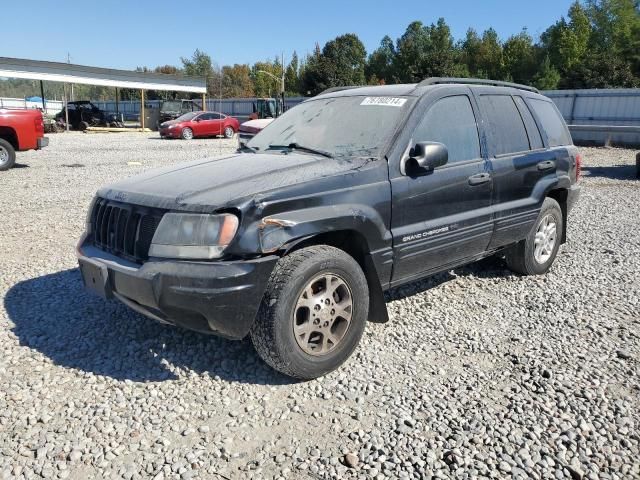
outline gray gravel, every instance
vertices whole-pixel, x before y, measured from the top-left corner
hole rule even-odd
[[[634,151],[618,149],[584,149],[583,197],[570,219],[569,239],[549,275],[527,279],[509,273],[500,259],[490,259],[394,290],[389,294],[390,324],[369,324],[361,346],[346,367],[319,380],[298,384],[267,369],[246,342],[231,342],[157,324],[115,302],[105,302],[83,291],[73,252],[93,193],[101,185],[147,169],[231,150],[234,140],[159,141],[142,134],[83,135],[53,134],[48,149],[19,155],[19,167],[0,175],[0,478],[286,478],[291,479],[342,478],[631,478],[640,476],[640,181],[634,180]]]

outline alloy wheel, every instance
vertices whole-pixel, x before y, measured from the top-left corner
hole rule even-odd
[[[341,342],[350,326],[353,313],[353,300],[351,290],[345,280],[339,276],[329,272],[315,277],[307,284],[300,294],[293,313],[293,328],[295,338],[300,348],[306,353],[313,356],[321,356],[333,351]]]
[[[557,225],[555,219],[552,215],[546,215],[541,221],[538,226],[534,240],[534,258],[539,264],[543,264],[548,261],[552,254],[557,240]]]

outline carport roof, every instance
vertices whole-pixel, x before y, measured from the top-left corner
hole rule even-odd
[[[0,77],[19,78],[50,81],[136,89],[174,91],[201,93],[206,93],[206,82],[204,78],[156,73],[139,72],[95,67],[56,62],[0,57]]]

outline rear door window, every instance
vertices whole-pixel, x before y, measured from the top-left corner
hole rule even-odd
[[[514,98],[525,124],[529,139],[531,149],[539,149],[544,147],[543,142],[539,130],[531,112],[522,97],[516,95]]]
[[[427,141],[443,143],[448,149],[448,163],[458,162],[480,158],[480,146],[476,119],[469,98],[465,95],[458,95],[440,99],[431,106],[414,132],[414,143]]]
[[[572,144],[572,140],[560,113],[553,102],[530,98],[528,99],[548,139],[549,145],[551,147],[570,145]]]
[[[509,95],[481,95],[479,98],[480,107],[484,114],[486,121],[486,131],[488,146],[490,153],[495,156],[531,150],[525,126],[518,110],[511,96]]]

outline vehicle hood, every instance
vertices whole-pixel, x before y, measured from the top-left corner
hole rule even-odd
[[[349,185],[343,174],[357,170],[371,160],[363,158],[335,159],[301,153],[275,154],[257,153],[236,153],[228,156],[198,160],[149,171],[104,188],[97,193],[100,197],[122,202],[166,209],[198,211],[211,211],[215,209],[236,207],[247,201],[256,200],[256,195],[263,199],[277,192],[283,195],[283,190],[323,178],[329,180],[327,185],[316,182],[303,188],[296,188],[296,192],[311,193],[311,188],[344,188]],[[341,181],[332,182],[331,177],[342,177]]]
[[[160,127],[166,128],[172,125],[179,125],[185,122],[174,120],[169,120],[171,121],[167,121],[160,124]]]
[[[272,122],[274,119],[271,118],[267,119],[256,119],[245,122],[240,125],[240,130],[244,132],[255,133],[259,132]]]

